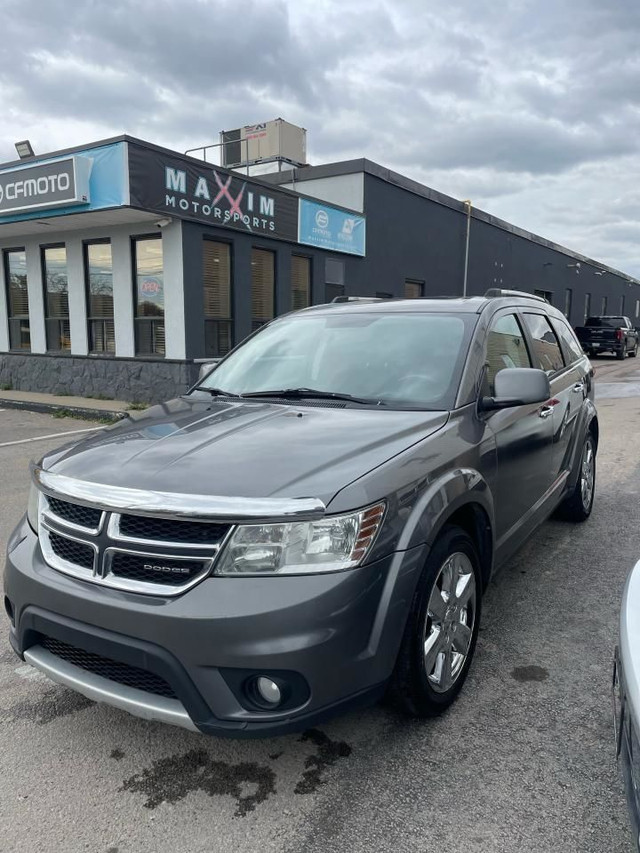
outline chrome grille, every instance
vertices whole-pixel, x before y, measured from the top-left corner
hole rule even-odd
[[[200,545],[218,544],[228,532],[230,525],[215,523],[147,517],[124,514],[119,517],[118,529],[117,533],[123,538],[142,540],[163,541]]]
[[[40,503],[39,538],[44,559],[53,569],[82,580],[141,594],[171,596],[181,594],[209,575],[218,554],[233,529],[232,524],[123,514],[77,505],[60,498],[43,496]]]
[[[49,543],[54,554],[62,560],[79,566],[84,569],[93,570],[94,555],[94,551],[92,547],[84,544],[76,540],[69,539],[49,530]]]
[[[143,555],[120,551],[114,551],[109,554],[108,573],[116,577],[147,583],[157,583],[175,586],[181,586],[197,577],[207,570],[211,561],[207,559],[175,559],[167,555],[159,556]]]
[[[64,521],[69,522],[77,526],[95,530],[99,528],[102,514],[100,510],[79,505],[49,497],[47,500],[48,507],[51,513]]]

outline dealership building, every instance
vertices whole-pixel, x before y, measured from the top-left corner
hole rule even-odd
[[[623,313],[640,326],[640,281],[562,247],[364,159],[309,167],[284,159],[285,169],[258,177],[250,171],[215,166],[201,156],[188,156],[125,135],[83,146],[0,165],[0,387],[149,402],[176,396],[193,383],[203,359],[218,357],[275,316],[343,295],[398,297],[480,295],[493,286],[542,293],[578,326],[589,313]]]

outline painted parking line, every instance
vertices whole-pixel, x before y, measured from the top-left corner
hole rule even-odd
[[[10,446],[17,445],[45,440],[52,439],[69,435],[75,435],[100,430],[105,428],[101,426],[99,427],[87,428],[57,433],[17,440],[0,443],[0,448]]]

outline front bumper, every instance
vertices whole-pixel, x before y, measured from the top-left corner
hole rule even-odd
[[[142,716],[221,735],[246,736],[273,735],[307,727],[343,709],[372,702],[380,696],[392,671],[414,589],[426,556],[426,547],[397,553],[368,566],[335,574],[254,578],[210,577],[177,598],[165,598],[113,590],[60,574],[44,563],[36,536],[25,522],[10,541],[5,574],[5,591],[12,613],[11,642],[16,652],[55,679],[91,697]],[[157,697],[56,658],[46,645],[51,640],[159,677],[171,687],[172,697]],[[248,678],[262,673],[292,685],[291,694],[280,710],[261,710],[248,699],[243,686]]]

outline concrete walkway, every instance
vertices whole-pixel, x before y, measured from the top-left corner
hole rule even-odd
[[[0,390],[0,408],[11,408],[24,409],[30,411],[53,413],[57,411],[67,411],[71,414],[78,415],[91,419],[112,418],[118,417],[131,408],[132,404],[124,401],[106,400],[68,396],[60,396],[51,394],[16,390]]]

